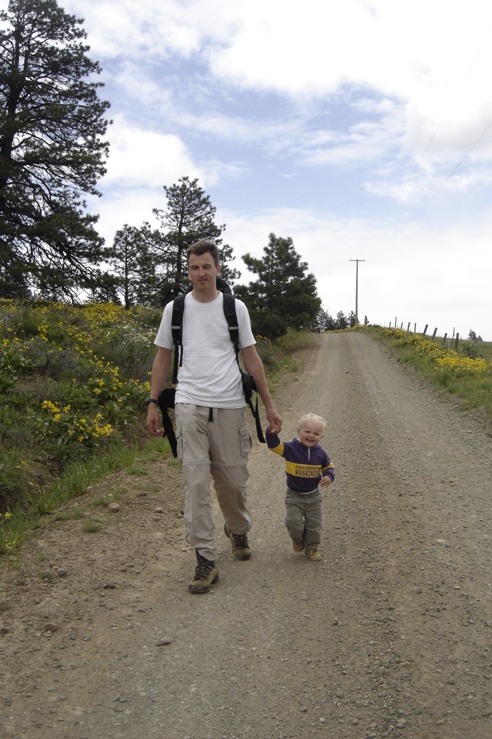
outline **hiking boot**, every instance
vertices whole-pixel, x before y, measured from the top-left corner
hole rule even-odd
[[[219,578],[219,574],[218,570],[215,566],[215,561],[208,560],[203,557],[196,550],[197,565],[195,571],[194,580],[190,583],[189,588],[190,592],[199,594],[208,592],[213,584],[217,582]]]
[[[320,561],[321,559],[321,555],[317,549],[309,549],[304,552],[310,561]]]
[[[293,541],[293,547],[294,551],[298,553],[303,551],[304,549],[304,545],[303,541]]]
[[[224,531],[226,535],[231,541],[232,552],[235,557],[240,560],[248,560],[251,556],[251,550],[249,547],[247,534],[242,534],[240,535],[232,533],[226,523],[224,526]]]

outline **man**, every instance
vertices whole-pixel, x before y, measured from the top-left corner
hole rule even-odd
[[[218,247],[212,242],[198,241],[187,249],[188,274],[192,284],[192,291],[186,295],[182,332],[182,365],[179,371],[175,402],[175,416],[179,458],[183,464],[185,480],[185,539],[195,550],[197,562],[194,578],[188,587],[191,593],[207,593],[219,577],[210,492],[210,473],[213,478],[218,502],[225,520],[225,533],[230,539],[234,557],[246,561],[251,555],[247,534],[252,524],[246,501],[248,472],[247,465],[251,442],[246,423],[245,402],[240,373],[223,308],[223,295],[216,287],[216,279],[220,271]],[[254,377],[258,393],[264,404],[270,428],[274,434],[281,430],[282,421],[274,406],[268,388],[263,364],[256,350],[248,312],[243,302],[236,300],[240,350],[246,371]],[[148,405],[147,426],[152,435],[162,436],[161,420],[157,408],[157,398],[166,381],[174,347],[171,328],[172,301],[165,308],[155,343],[159,347],[153,365]]]

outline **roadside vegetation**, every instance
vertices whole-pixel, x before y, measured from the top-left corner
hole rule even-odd
[[[93,304],[81,307],[58,303],[3,300],[0,304],[0,554],[13,552],[40,516],[54,512],[65,500],[82,494],[92,482],[147,455],[171,454],[167,440],[149,440],[144,427],[146,409],[145,400],[149,391],[149,374],[155,352],[154,339],[162,314],[162,310],[138,306],[128,310],[113,304]],[[296,371],[295,352],[309,340],[309,333],[289,331],[275,341],[258,335],[257,346],[266,368],[273,392],[276,380],[283,371]]]
[[[361,326],[357,328],[385,342],[397,353],[401,361],[409,364],[432,383],[459,398],[464,409],[478,409],[492,421],[492,344],[485,342],[461,341],[457,350],[443,343],[442,339],[437,338],[433,341],[421,335],[393,328],[383,328],[375,326]]]

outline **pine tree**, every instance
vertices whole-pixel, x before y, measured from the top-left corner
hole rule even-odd
[[[7,11],[0,11],[0,296],[36,295],[55,297],[75,294],[79,286],[93,285],[97,280],[103,242],[93,227],[98,217],[85,214],[84,194],[98,195],[95,183],[105,173],[104,162],[108,152],[108,144],[102,140],[109,122],[103,117],[110,104],[97,98],[100,84],[92,80],[100,71],[99,63],[89,60],[82,21],[64,12],[54,0],[10,0]]]
[[[336,321],[336,328],[342,330],[347,328],[349,324],[349,320],[345,314],[344,315],[343,311],[339,311],[337,314]]]
[[[124,307],[128,309],[134,305],[158,305],[157,295],[159,279],[156,273],[157,258],[156,254],[160,240],[160,234],[152,229],[148,223],[144,223],[142,228],[131,227],[126,224],[116,233],[112,249],[107,250],[107,259],[114,271]]]
[[[311,323],[311,331],[317,333],[323,333],[326,329],[330,318],[328,313],[321,307],[319,311]]]
[[[216,210],[196,179],[191,180],[187,177],[181,177],[177,184],[163,188],[167,197],[167,204],[165,209],[154,208],[153,212],[159,223],[159,228],[153,229],[147,221],[139,229],[126,225],[116,233],[113,247],[106,251],[106,257],[114,271],[125,305],[139,304],[162,306],[190,287],[187,270],[186,249],[193,243],[202,239],[213,241],[220,249],[220,276],[231,286],[241,274],[229,264],[233,258],[232,247],[222,243],[221,235],[226,226],[216,226],[214,219]]]
[[[215,223],[216,208],[212,204],[210,198],[198,184],[198,179],[191,180],[187,177],[181,177],[177,184],[164,188],[167,199],[167,206],[165,210],[156,208],[152,210],[160,223],[160,230],[162,237],[162,245],[159,260],[166,268],[161,280],[162,287],[167,293],[160,298],[162,303],[175,296],[188,286],[186,248],[200,239],[210,240],[217,244],[221,252],[221,274],[224,279],[231,281],[238,277],[239,273],[229,267],[227,263],[232,258],[232,248],[227,245],[222,246],[221,235],[225,229],[224,225],[218,227]]]
[[[311,274],[306,274],[307,263],[301,261],[295,249],[291,238],[278,237],[270,233],[268,246],[264,247],[264,259],[253,258],[248,253],[242,258],[250,271],[257,275],[259,279],[247,286],[237,286],[234,293],[245,302],[249,309],[254,333],[273,339],[286,333],[289,327],[297,330],[309,327],[321,309],[321,302],[317,294],[315,277]]]

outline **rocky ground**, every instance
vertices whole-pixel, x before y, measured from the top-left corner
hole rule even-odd
[[[5,737],[155,739],[277,739],[317,737],[363,739],[385,737],[460,739],[492,738],[492,550],[491,543],[492,441],[485,428],[397,362],[384,347],[363,334],[314,335],[312,348],[298,357],[298,374],[276,393],[276,404],[284,419],[283,439],[293,437],[299,415],[312,410],[329,419],[325,445],[336,465],[337,479],[324,495],[323,559],[319,564],[293,552],[283,522],[284,462],[255,441],[250,463],[250,502],[255,524],[249,539],[254,551],[250,562],[234,561],[216,509],[220,579],[209,595],[190,595],[186,589],[194,570],[194,559],[182,537],[182,479],[179,467],[165,459],[144,463],[110,477],[52,517],[23,548],[18,567],[0,567],[0,736]],[[88,534],[83,527],[96,518],[101,530]],[[110,495],[115,505],[98,505]]]

